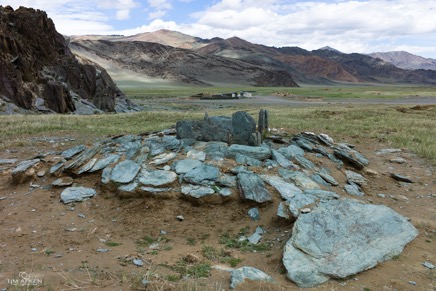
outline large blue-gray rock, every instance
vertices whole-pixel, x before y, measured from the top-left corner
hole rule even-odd
[[[271,153],[270,149],[266,147],[258,147],[235,144],[232,144],[228,149],[228,154],[231,158],[236,156],[236,154],[241,154],[261,161],[266,159],[270,157]]]
[[[184,175],[183,179],[189,183],[195,184],[206,185],[211,185],[215,184],[218,180],[220,176],[220,172],[218,168],[214,166],[205,164],[202,165],[191,170]]]
[[[140,166],[136,163],[130,160],[124,160],[116,165],[113,169],[111,173],[111,177],[110,180],[116,183],[130,183],[135,178],[139,171],[140,170]]]
[[[274,282],[273,278],[259,269],[252,267],[245,266],[240,268],[236,269],[231,272],[231,282],[230,287],[231,289],[235,289],[238,285],[244,283],[245,280],[255,281]]]
[[[209,117],[206,114],[204,120],[196,121],[178,121],[176,124],[177,138],[180,139],[187,139],[185,138],[194,139],[200,141],[219,141],[229,143],[231,142],[233,130],[232,123],[232,119],[228,117],[221,116]]]
[[[68,203],[75,202],[79,202],[90,198],[96,195],[96,191],[95,190],[91,188],[81,187],[70,187],[63,190],[60,196],[62,202],[66,204]]]
[[[171,171],[157,170],[151,170],[151,171],[144,169],[142,169],[140,175],[138,175],[138,181],[144,185],[156,186],[160,186],[167,185],[172,183],[177,180],[177,175],[176,173]]]
[[[176,123],[176,131],[178,139],[194,139],[200,141],[215,141],[224,142],[229,144],[233,143],[256,146],[260,143],[258,137],[256,130],[256,123],[252,117],[246,112],[239,111],[233,114],[232,117],[219,116],[209,117],[206,113],[203,120],[197,121],[180,121]]]
[[[345,172],[347,180],[348,183],[352,184],[352,183],[356,184],[360,186],[363,186],[367,184],[367,181],[365,177],[364,177],[360,174],[350,170],[346,170]]]
[[[196,185],[183,185],[181,188],[181,190],[182,194],[187,195],[196,199],[203,198],[209,195],[213,195],[215,192],[211,187]]]
[[[355,196],[362,196],[366,195],[362,192],[361,188],[356,184],[352,183],[351,184],[347,184],[344,186],[344,190],[345,190],[347,194]]]
[[[263,181],[258,175],[249,173],[239,173],[238,176],[238,187],[241,193],[242,198],[247,200],[251,200],[256,202],[261,203],[272,201],[272,197],[268,190],[267,190]]]
[[[411,241],[417,236],[418,232],[406,219],[386,206],[365,204],[361,202],[349,199],[335,200],[321,204],[308,214],[300,215],[293,227],[292,234],[284,249],[283,263],[288,272],[286,276],[300,287],[313,287],[327,281],[331,278],[345,278],[374,267],[379,263],[388,260],[401,253],[405,245]]]
[[[170,153],[163,153],[154,157],[150,163],[150,164],[159,165],[165,164],[174,159],[177,157],[177,154],[173,152],[168,152]]]

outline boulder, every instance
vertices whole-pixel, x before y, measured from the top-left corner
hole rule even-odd
[[[334,200],[321,204],[311,212],[300,216],[294,224],[291,237],[284,248],[283,263],[288,272],[286,276],[300,287],[313,287],[327,281],[331,278],[345,278],[376,266],[380,262],[385,261],[401,253],[405,245],[411,241],[417,236],[418,232],[406,219],[389,208],[381,205],[369,205],[350,199]]]

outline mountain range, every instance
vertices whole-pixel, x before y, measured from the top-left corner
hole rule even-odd
[[[69,46],[76,55],[89,59],[104,67],[115,80],[133,76],[144,79],[163,80],[209,86],[227,84],[262,86],[297,86],[297,84],[373,83],[392,84],[425,84],[436,85],[436,71],[430,66],[434,60],[415,56],[412,62],[411,53],[407,59],[404,53],[389,53],[369,55],[355,53],[346,54],[330,47],[310,51],[297,47],[272,47],[251,43],[237,37],[225,39],[220,38],[204,39],[169,30],[159,30],[130,36],[113,35],[109,36],[70,36]]]

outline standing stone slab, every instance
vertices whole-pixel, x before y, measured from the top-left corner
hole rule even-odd
[[[232,115],[232,125],[233,129],[232,138],[233,138],[232,143],[237,144],[254,146],[258,146],[260,141],[256,140],[255,136],[252,134],[256,132],[256,123],[254,119],[246,112],[242,111],[238,111]]]
[[[293,227],[292,236],[285,246],[283,260],[284,265],[288,272],[287,277],[301,287],[313,287],[327,281],[331,278],[345,278],[376,266],[380,262],[385,261],[401,253],[405,245],[411,241],[417,236],[418,232],[406,219],[386,206],[378,205],[369,205],[350,199],[336,200],[321,204],[308,214],[300,215]]]
[[[86,146],[82,145],[77,145],[79,146],[73,146],[75,147],[66,150],[62,152],[61,156],[65,158],[66,159],[70,159],[75,155],[84,151],[85,149],[86,151]]]
[[[239,173],[238,176],[238,186],[242,197],[247,200],[251,200],[256,202],[261,203],[272,201],[272,196],[266,188],[264,183],[258,175],[249,173]]]
[[[297,168],[297,166],[287,159],[278,151],[273,149],[271,152],[272,159],[278,163],[281,167],[288,169],[293,168]]]
[[[336,146],[338,147],[334,147],[334,155],[340,159],[350,164],[356,168],[356,169],[361,170],[370,163],[369,162],[369,161],[361,154],[355,150],[348,148],[350,147],[342,146]]]
[[[81,187],[70,187],[65,189],[64,189],[61,194],[61,201],[66,204],[68,203],[75,202],[79,202],[87,199],[92,197],[96,195],[96,191],[95,190],[91,188]]]
[[[134,162],[130,160],[124,160],[115,166],[112,171],[110,180],[116,183],[130,183],[135,178],[138,173],[140,169],[140,166]]]

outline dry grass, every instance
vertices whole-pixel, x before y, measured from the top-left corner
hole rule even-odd
[[[286,128],[292,132],[311,131],[318,133],[323,132],[342,139],[348,137],[359,139],[368,138],[375,138],[387,142],[393,147],[407,148],[436,165],[436,106],[376,105],[330,105],[321,107],[266,107],[270,112],[270,126],[280,128]],[[99,138],[109,135],[133,133],[132,134],[168,128],[175,124],[178,120],[202,118],[204,113],[200,111],[176,111],[143,112],[132,114],[113,114],[86,116],[62,115],[28,115],[0,116],[0,149],[28,144],[28,136],[79,135],[86,136],[90,138]],[[237,109],[221,109],[208,113],[212,115],[229,115]],[[238,110],[247,110],[256,120],[259,108],[249,107],[242,107]]]

